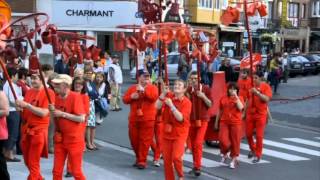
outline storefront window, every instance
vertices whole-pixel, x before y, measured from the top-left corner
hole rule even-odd
[[[212,9],[213,8],[212,4],[212,0],[198,0],[198,6],[201,8],[208,8]]]

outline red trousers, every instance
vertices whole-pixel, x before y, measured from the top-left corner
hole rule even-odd
[[[156,161],[160,160],[160,156],[162,152],[162,136],[161,138],[162,133],[161,130],[162,132],[163,123],[159,122],[156,122],[155,125],[154,140],[152,144],[151,143],[151,147],[154,153],[154,160]]]
[[[193,156],[193,164],[194,168],[199,169],[201,169],[202,152],[204,137],[205,136],[208,124],[208,122],[206,121],[202,121],[201,126],[202,127],[191,126],[189,130],[189,137],[191,144],[191,148]]]
[[[78,143],[65,144],[63,143],[55,143],[54,148],[54,159],[53,176],[53,180],[62,180],[64,164],[67,157],[71,164],[71,171],[73,176],[75,180],[84,180],[86,179],[82,171],[82,162],[84,146],[84,142],[80,142]]]
[[[137,122],[130,123],[129,126],[129,137],[131,145],[135,153],[136,157],[136,164],[146,166],[147,162],[147,157],[149,149],[153,141],[155,121],[135,121]]]
[[[230,155],[232,158],[237,157],[239,156],[240,152],[240,143],[242,135],[242,128],[241,124],[236,125],[232,124],[225,123],[221,122],[220,124],[219,137],[219,141],[221,154],[226,155],[229,151],[230,150],[231,151]]]
[[[36,131],[38,132],[33,135],[22,134],[21,149],[23,153],[23,155],[24,161],[29,171],[29,173],[28,180],[42,180],[42,178],[40,170],[40,159],[45,145],[46,146],[47,146],[46,141],[47,136],[45,131]]]
[[[162,143],[163,151],[164,166],[165,172],[165,180],[175,180],[175,176],[174,169],[175,169],[179,177],[184,177],[183,168],[183,159],[182,159],[184,152],[184,146],[186,142],[186,139],[173,139],[175,140],[167,139],[163,138],[163,145]]]
[[[266,125],[266,121],[267,117],[265,116],[260,116],[248,115],[246,121],[246,134],[248,143],[251,151],[259,158],[261,158],[262,154],[263,144],[264,130]],[[254,142],[253,134],[254,130],[255,128],[256,136],[256,142]]]

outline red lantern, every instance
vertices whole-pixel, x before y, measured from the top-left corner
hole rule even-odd
[[[251,3],[253,4],[249,4],[247,7],[247,15],[250,16],[254,16],[256,11],[257,5],[256,3]]]
[[[265,4],[261,3],[260,4],[257,8],[258,11],[261,17],[263,17],[267,15],[268,14],[267,11],[267,6]]]

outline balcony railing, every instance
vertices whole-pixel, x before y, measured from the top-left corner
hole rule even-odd
[[[286,28],[296,28],[305,27],[309,26],[309,21],[308,19],[296,18],[288,18],[287,21],[284,26]],[[270,19],[266,22],[268,22],[268,27],[279,28],[281,27],[281,19]]]

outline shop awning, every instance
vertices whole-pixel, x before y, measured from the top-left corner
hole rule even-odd
[[[219,24],[219,26],[221,30],[221,31],[228,32],[244,32],[245,30],[246,29],[242,26],[226,26],[221,24],[220,26]]]

